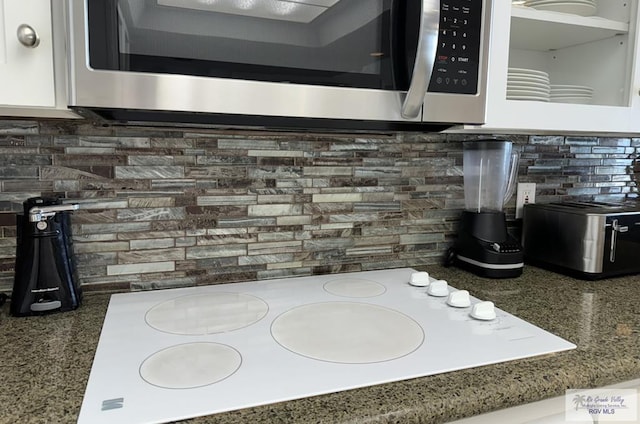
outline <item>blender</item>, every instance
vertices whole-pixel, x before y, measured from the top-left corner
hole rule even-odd
[[[513,194],[517,175],[519,154],[512,150],[512,142],[504,140],[480,140],[463,142],[463,162],[465,209],[462,213],[457,240],[447,253],[444,265],[455,265],[483,277],[496,278],[507,278],[521,275],[524,264],[522,247],[518,241],[507,232],[506,218],[502,208]]]

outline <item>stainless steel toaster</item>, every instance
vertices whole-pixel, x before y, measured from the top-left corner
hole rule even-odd
[[[582,278],[595,279],[624,274],[640,273],[640,203],[570,202],[542,204],[527,204],[524,208],[522,241],[526,262]]]

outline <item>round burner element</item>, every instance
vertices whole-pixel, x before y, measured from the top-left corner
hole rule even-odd
[[[216,383],[234,374],[241,365],[242,359],[239,352],[227,345],[203,342],[184,344],[170,347],[154,353],[141,364],[139,371],[142,378],[148,383],[159,387],[171,389],[186,389],[200,387]]]
[[[272,324],[271,331],[274,338],[281,346],[297,354],[322,361],[352,364],[372,363],[393,360],[409,354],[417,349],[424,342],[424,333],[420,325],[409,317],[395,310],[376,305],[351,302],[327,302],[306,305],[294,308],[278,316]]]
[[[330,281],[324,284],[324,289],[328,292],[338,296],[354,298],[359,298],[374,297],[383,294],[386,290],[385,286],[376,282],[368,280],[355,278],[343,278]]]
[[[234,293],[210,293],[199,295],[189,295],[169,300],[155,306],[146,313],[145,320],[151,327],[164,332],[181,335],[202,335],[226,332],[246,327],[262,319],[268,313],[268,305],[262,300],[256,297],[244,294]]]

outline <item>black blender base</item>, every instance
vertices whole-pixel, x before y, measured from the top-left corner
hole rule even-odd
[[[513,278],[521,275],[524,267],[524,260],[522,248],[519,242],[507,232],[505,216],[503,212],[476,212],[464,211],[461,217],[460,226],[457,239],[454,245],[447,253],[445,260],[445,266],[453,265],[483,277],[492,278]]]
[[[515,278],[521,276],[523,271],[523,265],[515,264],[513,266],[506,264],[507,268],[494,268],[497,266],[505,266],[505,264],[477,264],[465,261],[466,258],[461,258],[460,256],[456,256],[453,264],[457,267],[473,273],[481,277],[498,279],[505,278]]]
[[[444,265],[449,266],[453,265],[457,267],[471,272],[479,276],[489,278],[513,278],[518,277],[522,274],[524,265],[523,251],[515,240],[511,239],[507,242],[499,243],[491,243],[467,238],[463,243],[459,243],[449,249],[446,256]],[[499,245],[499,249],[495,248]]]

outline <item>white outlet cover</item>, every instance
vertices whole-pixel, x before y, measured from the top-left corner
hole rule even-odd
[[[535,203],[535,197],[536,183],[518,183],[517,187],[516,204],[516,219],[519,219],[523,217],[523,209],[525,203]]]

